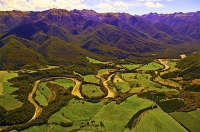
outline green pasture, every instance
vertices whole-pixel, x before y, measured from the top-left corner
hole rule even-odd
[[[199,122],[200,120],[200,108],[197,108],[196,110],[188,112],[188,113],[198,120]]]
[[[0,89],[1,93],[0,98],[0,105],[4,107],[4,108],[8,110],[12,110],[18,108],[22,106],[22,102],[21,102],[14,98],[18,95],[11,95],[13,92],[17,90],[17,88],[13,87],[10,86],[13,85],[9,82],[7,81],[10,79],[18,76],[18,73],[13,72],[9,72],[1,71],[0,75],[4,75],[0,77]]]
[[[91,75],[81,76],[85,79],[83,80],[87,82],[95,83],[99,84],[100,80],[93,75],[92,74]]]
[[[199,119],[198,119],[191,114],[187,112],[174,112],[169,114],[177,121],[182,124],[188,129],[192,132],[199,132],[200,128],[199,123],[200,125],[200,123]]]
[[[99,84],[100,80],[99,79],[95,77],[96,76],[92,74],[86,75],[84,76],[79,73],[75,72],[74,71],[75,75],[78,75],[82,77],[83,79],[84,77],[84,81],[88,82],[95,83]]]
[[[139,87],[137,88],[131,88],[131,90],[127,93],[138,93],[142,91],[145,92],[144,89],[145,88]]]
[[[44,68],[40,69],[41,70],[47,70],[59,68],[58,66],[54,66],[48,65]]]
[[[65,130],[69,131],[70,130],[76,129],[80,129],[80,126],[84,126],[84,128],[82,129],[89,130],[96,130],[97,127],[96,125],[99,125],[99,122],[92,122],[91,118],[104,106],[104,104],[100,102],[99,103],[95,103],[87,102],[82,100],[72,99],[67,106],[64,107],[59,111],[53,114],[50,118],[48,122],[48,123],[52,124],[53,123],[59,123],[63,122],[66,123],[73,122],[73,126],[71,127],[62,129],[63,131]],[[100,127],[99,127],[98,129],[104,129]],[[96,127],[94,127],[95,125]]]
[[[72,99],[67,106],[63,107],[59,112],[57,112],[51,116],[48,122],[50,124],[55,123],[59,124],[59,123],[63,122],[67,123],[72,122],[74,123],[72,127],[62,129],[63,131],[66,130],[80,129],[80,126],[83,126],[81,131],[123,131],[130,118],[141,109],[151,106],[153,102],[143,99],[139,98],[135,95],[131,97],[130,97],[125,101],[120,104],[116,104],[115,102],[112,102],[106,105],[100,102],[98,103],[93,103],[87,102],[82,100]]]
[[[48,106],[48,102],[46,97],[44,97],[46,96],[41,93],[40,92],[38,89],[36,92],[36,94],[35,98],[38,103],[42,106]]]
[[[51,90],[46,86],[46,82],[41,82],[38,87],[38,91],[48,99],[51,97]]]
[[[69,79],[57,79],[53,81],[55,82],[53,83],[55,83],[66,88],[72,87],[76,86],[75,85],[74,81],[73,81]]]
[[[90,84],[86,84],[82,85],[82,93],[90,97],[95,97],[100,96],[104,94],[100,88],[99,86]]]
[[[100,123],[96,124],[98,123],[89,122],[83,121],[85,122],[74,122],[72,126],[70,127],[64,127],[59,124],[47,124],[39,126],[34,126],[29,128],[22,131],[20,132],[74,132],[72,131],[77,132],[75,131],[82,132],[96,132],[98,130],[100,132],[104,132],[104,127],[100,127]],[[14,131],[12,132],[16,132],[18,131]],[[83,128],[80,127],[82,126]]]
[[[141,64],[122,64],[122,66],[130,70],[135,69],[143,65]]]
[[[101,61],[88,57],[86,57],[86,59],[88,59],[90,63],[106,63]]]
[[[114,82],[114,83],[117,87],[118,90],[119,88],[121,92],[124,93],[128,92],[131,88],[130,87],[129,82]]]
[[[166,71],[159,73],[162,75],[166,73],[171,72],[178,70],[179,69],[175,67],[177,63],[178,62],[172,61],[169,62],[170,68],[170,69]]]
[[[153,104],[152,102],[144,99],[139,98],[135,95],[128,98],[123,102],[121,104],[117,104],[114,102],[112,102],[104,106],[92,119],[98,122],[102,121],[105,126],[107,132],[108,131],[110,132],[115,131],[119,131],[119,132],[123,131],[126,125],[133,115],[137,113],[140,110],[150,106]]]
[[[112,69],[100,69],[98,72],[98,74],[101,74],[106,73],[111,70],[114,70]]]
[[[121,75],[123,80],[130,82],[131,81],[135,81],[136,79],[137,74],[135,73],[122,73]]]
[[[152,70],[154,71],[160,69],[164,68],[164,66],[158,63],[154,62],[151,62],[137,69],[138,71],[141,70],[145,71]]]
[[[125,82],[122,78],[121,74],[119,73],[117,74],[115,74],[113,81],[114,82]]]
[[[156,109],[150,110],[143,115],[136,127],[131,130],[133,132],[137,131],[138,132],[187,132],[187,130],[186,130],[172,118],[167,114],[164,112],[159,108],[154,108]],[[127,132],[130,131],[126,129]]]
[[[151,75],[147,74],[130,73],[123,73],[122,75],[123,79],[131,83],[129,84],[134,86],[134,84],[135,86],[137,82],[138,87],[143,87],[148,89],[152,87],[155,87],[155,83],[151,81],[150,82]]]
[[[8,73],[7,71],[0,71],[0,96],[3,95],[3,81],[5,77]]]
[[[67,106],[64,107],[59,111],[53,114],[50,118],[48,122],[50,123],[55,122],[59,122],[63,120],[61,119],[59,119],[59,117],[62,118],[64,117],[66,119],[62,121],[79,121],[90,120],[104,105],[103,103],[99,102],[100,103],[95,103],[87,102],[82,100],[72,99]]]
[[[22,131],[20,132],[63,132],[61,131],[65,132],[73,130],[73,129],[72,127],[71,129],[67,127],[63,127],[58,124],[59,125],[53,124],[47,124],[49,125],[46,124],[44,125],[38,126],[34,126],[29,128]],[[76,129],[78,128],[73,128],[75,129]]]
[[[151,76],[150,74],[146,74],[132,73],[123,73],[122,75],[121,73],[123,80],[124,78],[124,80],[129,82],[129,86],[131,86],[131,88],[135,88],[134,87],[146,89],[150,91],[166,92],[176,92],[177,94],[178,90],[174,89],[170,89],[166,87],[151,81],[151,79],[150,81]]]
[[[155,81],[157,81],[164,85],[168,85],[174,87],[181,87],[180,83],[167,79],[163,79],[159,76],[155,78]]]

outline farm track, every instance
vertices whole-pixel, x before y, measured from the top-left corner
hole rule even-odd
[[[110,86],[113,85],[114,85],[112,81],[111,82],[111,78],[117,73],[114,73],[110,75],[107,80],[102,77],[100,76],[102,75],[96,75],[96,78],[100,79],[103,83],[104,87],[108,90],[108,95],[104,98],[112,97],[110,98],[114,98],[115,97],[117,92],[114,86]]]
[[[76,83],[72,91],[72,94],[79,97],[79,98],[83,99],[83,96],[81,95],[80,88],[82,84],[82,82],[77,80],[73,78],[67,78],[75,82]]]
[[[37,80],[34,84],[34,86],[31,92],[30,94],[29,92],[28,99],[30,102],[31,103],[33,104],[35,108],[35,112],[33,116],[28,122],[29,122],[36,119],[41,113],[42,112],[42,108],[37,104],[33,98],[33,96],[37,89],[39,84],[41,81],[42,80]]]
[[[163,71],[166,71],[170,69],[169,61],[168,60],[158,59],[159,62],[163,65],[164,65]]]

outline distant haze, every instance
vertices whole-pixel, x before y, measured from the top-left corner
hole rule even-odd
[[[199,11],[200,9],[199,4],[200,6],[200,1],[198,0],[16,0],[0,0],[0,11],[9,11],[13,10],[30,11],[41,11],[54,8],[61,9],[71,10],[78,9],[78,10],[85,9],[94,10],[101,13],[104,12],[125,12],[133,15],[137,14],[138,15],[147,14],[151,12],[162,13],[166,14],[167,13],[182,12],[186,13],[187,12],[192,12]]]

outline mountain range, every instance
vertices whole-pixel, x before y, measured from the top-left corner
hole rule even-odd
[[[112,60],[125,59],[131,61],[149,60],[157,58],[178,58],[180,53],[190,53],[200,49],[200,11],[196,12],[186,13],[162,14],[152,13],[140,16],[136,15],[132,15],[125,13],[100,13],[90,10],[74,10],[70,11],[58,9],[52,9],[44,11],[38,12],[29,11],[25,12],[19,11],[0,11],[0,69],[17,69],[25,66],[46,65],[65,65],[73,63],[88,63],[87,56],[104,60]]]

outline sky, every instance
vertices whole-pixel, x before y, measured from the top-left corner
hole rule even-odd
[[[30,11],[41,11],[51,9],[53,8],[71,10],[77,9],[79,10],[86,9],[93,10],[100,13],[109,12],[119,12],[124,13],[122,12],[128,13],[132,15],[141,15],[151,13],[155,13],[155,12],[159,14],[163,13],[166,14],[178,12],[193,12],[200,11],[200,0],[0,0],[0,11],[9,11],[13,10]]]

